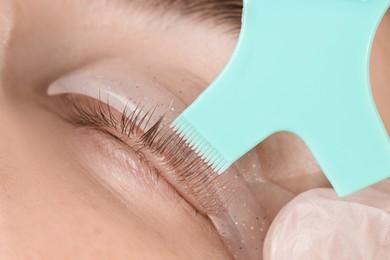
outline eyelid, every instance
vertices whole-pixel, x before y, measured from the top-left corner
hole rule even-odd
[[[48,87],[47,93],[49,96],[63,94],[67,94],[71,93],[75,94],[79,94],[91,97],[106,103],[118,111],[123,111],[126,107],[131,110],[135,110],[137,105],[125,98],[124,95],[117,94],[115,90],[113,90],[111,86],[106,85],[102,85],[101,82],[92,78],[85,78],[84,82],[80,85],[77,78],[71,76],[59,81],[54,82]]]
[[[118,111],[125,111],[123,110],[133,111],[137,109],[137,106],[143,106],[140,117],[153,108],[154,113],[149,120],[150,125],[154,125],[160,118],[164,114],[164,119],[168,122],[172,121],[184,110],[185,106],[180,100],[161,86],[145,77],[144,75],[135,73],[130,74],[126,71],[121,72],[124,68],[114,62],[107,65],[101,66],[101,64],[97,64],[66,76],[54,82],[48,87],[47,92],[49,96],[68,93],[79,94],[91,97],[101,101]],[[131,93],[130,97],[127,93]]]

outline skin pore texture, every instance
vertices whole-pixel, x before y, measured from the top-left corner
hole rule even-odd
[[[179,184],[173,184],[153,171],[139,159],[140,154],[96,129],[72,125],[59,116],[59,112],[71,107],[46,94],[47,88],[55,82],[69,82],[69,75],[74,75],[81,88],[86,86],[86,72],[93,70],[98,79],[89,85],[102,84],[121,85],[126,96],[151,107],[162,102],[160,108],[169,109],[168,117],[174,118],[200,94],[221,71],[232,53],[239,33],[217,19],[207,19],[178,12],[173,8],[142,5],[143,1],[114,1],[92,0],[79,1],[17,0],[12,1],[0,0],[0,259],[228,259],[233,258],[254,259],[314,259],[319,255],[332,260],[338,241],[351,241],[361,234],[356,227],[366,223],[365,235],[344,253],[354,259],[384,256],[390,251],[390,236],[384,223],[389,222],[390,200],[390,181],[385,181],[355,195],[342,199],[338,199],[310,152],[299,137],[286,133],[279,133],[268,138],[231,167],[225,177],[240,190],[224,212],[204,212],[188,194],[177,192]],[[374,97],[386,128],[390,130],[390,12],[388,11],[379,28],[372,50],[371,77]],[[370,248],[363,256],[357,248],[363,248],[369,240]],[[145,154],[151,164],[158,164],[151,154]],[[333,237],[334,243],[323,243]],[[340,227],[349,227],[347,232]]]

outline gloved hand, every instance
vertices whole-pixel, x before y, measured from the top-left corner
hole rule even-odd
[[[264,260],[271,260],[285,259],[294,260],[316,259],[355,260],[386,260],[390,259],[390,180],[386,180],[378,184],[344,198],[339,198],[333,189],[325,188],[311,190],[301,194],[286,205],[279,213],[273,222],[267,235],[264,247]]]

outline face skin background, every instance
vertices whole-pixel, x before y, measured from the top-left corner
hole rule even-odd
[[[144,7],[139,2],[93,0],[75,1],[25,0],[21,1],[0,0],[0,138],[0,259],[100,259],[227,259],[231,257],[214,226],[207,217],[195,214],[190,204],[184,200],[164,181],[155,181],[153,186],[143,177],[148,172],[141,166],[127,168],[121,160],[113,156],[119,149],[117,144],[93,130],[76,128],[57,116],[55,106],[47,105],[52,98],[46,96],[46,89],[52,81],[96,62],[119,58],[130,64],[133,75],[148,70],[152,79],[160,82],[185,105],[189,105],[221,71],[234,49],[238,33],[212,19],[201,20],[194,15],[181,15],[171,8]],[[313,188],[330,186],[314,159],[300,138],[286,133],[279,133],[266,140],[233,166],[241,173],[268,220],[272,221],[281,208],[299,194]],[[374,97],[388,132],[390,128],[390,46],[390,15],[389,10],[380,27],[373,47],[371,72]]]

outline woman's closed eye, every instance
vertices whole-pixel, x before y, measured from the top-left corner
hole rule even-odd
[[[223,198],[226,194],[223,189],[227,189],[228,185],[219,181],[218,175],[214,174],[210,168],[169,128],[168,118],[173,118],[181,110],[176,103],[180,103],[177,99],[168,93],[164,99],[155,100],[156,90],[162,94],[167,91],[144,81],[147,81],[144,76],[139,75],[130,79],[128,76],[123,79],[110,78],[102,69],[90,67],[80,73],[68,76],[53,83],[48,90],[49,94],[66,94],[58,97],[61,115],[69,122],[75,125],[89,127],[104,132],[119,142],[122,147],[136,152],[142,163],[148,166],[152,171],[168,180],[184,198],[192,203],[196,209],[205,214],[221,211],[226,205],[228,198]],[[129,84],[136,85],[130,95],[125,97],[126,88]],[[155,93],[147,91],[147,89],[154,89]],[[110,64],[112,69],[114,65],[111,60]],[[124,83],[126,79],[132,82]],[[141,92],[144,95],[140,101]],[[144,82],[138,81],[142,77]],[[123,83],[118,87],[118,82]]]
[[[253,197],[244,180],[235,169],[230,169],[228,173],[218,175],[199,157],[169,128],[170,123],[185,107],[182,101],[158,83],[156,78],[151,73],[138,68],[136,72],[129,69],[128,64],[122,60],[108,60],[87,67],[53,82],[48,90],[49,95],[55,95],[51,98],[51,108],[64,119],[74,125],[80,130],[97,131],[103,140],[103,147],[106,141],[111,142],[109,154],[122,161],[125,165],[124,169],[133,169],[122,173],[129,178],[133,177],[148,182],[149,186],[156,186],[156,182],[166,181],[169,190],[156,191],[161,193],[174,191],[179,199],[189,202],[195,211],[210,219],[227,244],[235,254],[247,254],[248,250],[257,254],[264,234],[266,222],[259,207]],[[145,171],[138,171],[141,167]]]
[[[121,113],[110,106],[109,101],[105,102],[76,94],[65,94],[57,98],[61,106],[61,116],[68,122],[76,126],[88,127],[98,131],[116,141],[123,148],[137,154],[138,159],[136,163],[143,164],[149,168],[150,172],[169,180],[183,197],[194,205],[195,209],[204,214],[212,214],[224,210],[228,201],[224,196],[223,185],[227,190],[228,184],[222,184],[207,164],[190,149],[169,127],[162,125],[165,116],[161,115],[159,120],[151,126],[150,121],[155,112],[155,108],[144,111],[141,104],[136,104],[134,111],[126,107]]]

